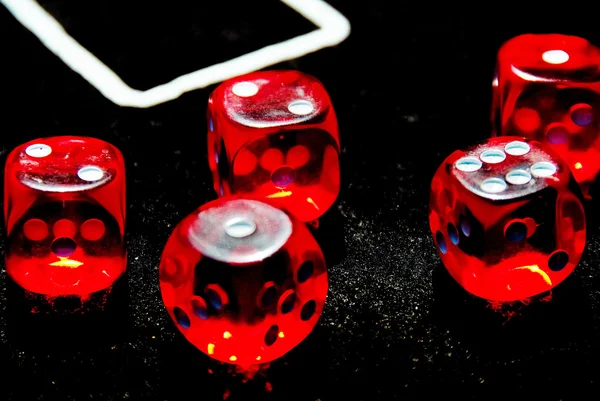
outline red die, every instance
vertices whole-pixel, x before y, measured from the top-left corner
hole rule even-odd
[[[124,240],[125,218],[125,168],[123,158],[119,150],[110,144],[94,138],[65,136],[39,139],[23,144],[12,151],[7,159],[5,170],[4,211],[7,240],[5,256],[7,273],[16,283],[29,292],[51,296],[70,295],[84,296],[108,288],[122,275],[126,267],[126,250]]]
[[[266,71],[245,75],[225,82],[215,89],[209,100],[208,113],[208,138],[209,162],[214,178],[214,187],[219,195],[248,194],[254,197],[271,199],[303,221],[317,220],[334,202],[340,190],[339,153],[339,134],[336,116],[330,99],[323,85],[313,77],[296,71]]]
[[[585,246],[586,226],[580,191],[565,162],[550,149],[541,143],[520,137],[505,137],[491,138],[485,143],[452,153],[437,170],[432,182],[429,212],[430,227],[442,261],[452,276],[470,293],[489,300],[498,301],[522,300],[549,290],[564,280],[578,264]]]
[[[281,210],[259,200],[222,197],[203,206],[182,221],[176,228],[166,244],[160,266],[160,285],[163,301],[168,312],[186,338],[200,350],[217,360],[247,368],[274,360],[291,350],[311,332],[318,320],[324,305],[328,289],[327,275],[323,255],[318,245],[304,224]]]
[[[497,76],[493,84],[494,95],[492,116],[495,134],[524,136],[549,144],[567,162],[583,191],[585,197],[590,198],[590,189],[600,171],[600,92],[600,50],[583,38],[554,34],[535,35],[529,34],[516,37],[504,44],[498,53],[497,66]]]

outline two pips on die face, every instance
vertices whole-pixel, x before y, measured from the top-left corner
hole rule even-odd
[[[331,207],[339,193],[339,134],[336,116],[330,99],[322,84],[315,78],[297,71],[265,71],[246,75],[224,82],[211,94],[208,104],[208,158],[218,199],[202,206],[179,224],[168,241],[161,260],[160,271],[161,292],[165,306],[178,328],[191,343],[212,358],[243,367],[259,365],[281,357],[301,342],[313,329],[321,315],[328,289],[327,273],[323,254],[318,244],[304,223],[317,219]]]
[[[226,81],[214,90],[208,101],[208,158],[214,181],[214,188],[218,195],[246,195],[270,201],[306,222],[317,219],[330,208],[337,198],[340,188],[340,137],[337,119],[330,97],[322,83],[310,75],[297,71],[284,70],[254,72]]]
[[[119,150],[106,142],[90,137],[60,136],[34,140],[15,148],[8,156],[5,168],[4,200],[5,204],[4,213],[7,241],[5,254],[7,275],[27,291],[48,296],[75,295],[85,297],[92,293],[111,287],[126,269],[126,254],[124,238],[125,226],[125,170],[123,158]]]

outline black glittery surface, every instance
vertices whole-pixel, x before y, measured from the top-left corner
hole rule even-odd
[[[127,161],[129,270],[112,299],[111,314],[96,321],[33,323],[12,310],[5,273],[0,276],[0,400],[299,400],[518,399],[571,400],[596,398],[600,372],[600,237],[591,204],[588,248],[577,271],[546,298],[495,313],[487,304],[469,297],[451,280],[439,262],[427,225],[427,202],[430,179],[438,164],[454,149],[490,135],[488,119],[495,53],[502,42],[522,32],[576,33],[600,44],[593,14],[572,9],[542,16],[534,5],[475,7],[446,2],[337,1],[330,1],[352,21],[352,36],[340,45],[275,67],[298,69],[317,76],[327,86],[339,116],[342,139],[343,188],[337,203],[323,218],[316,233],[329,260],[330,292],[321,322],[308,339],[252,380],[243,380],[187,343],[167,316],[160,299],[156,270],[162,249],[175,224],[201,204],[214,198],[205,153],[205,106],[211,88],[194,91],[168,103],[147,109],[119,108],[62,63],[0,6],[2,124],[0,130],[2,160],[14,146],[36,137],[68,134],[96,136],[122,149]],[[43,5],[65,25],[66,29],[137,89],[145,89],[197,69],[314,28],[279,2],[123,2],[43,1]]]

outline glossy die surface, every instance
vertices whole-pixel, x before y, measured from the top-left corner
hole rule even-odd
[[[327,276],[323,255],[318,245],[306,227],[301,222],[282,211],[261,201],[224,197],[205,205],[183,220],[175,229],[165,247],[160,266],[160,288],[166,309],[184,336],[199,349],[216,360],[247,368],[274,360],[291,350],[311,332],[318,320],[324,305],[328,288]]]
[[[6,272],[15,282],[28,291],[49,296],[72,295],[84,296],[109,287],[122,275],[126,267],[126,252],[124,240],[125,218],[125,168],[123,158],[119,150],[110,144],[94,138],[65,136],[38,139],[15,148],[8,156],[5,169],[4,206],[5,225],[7,237],[6,250]]]
[[[454,279],[472,294],[492,301],[511,301],[525,299],[550,290],[564,280],[573,270],[580,260],[586,242],[586,222],[579,188],[565,163],[552,150],[538,142],[520,137],[497,137],[468,149],[454,152],[441,164],[432,181],[429,214],[430,227],[442,261]]]
[[[208,144],[209,162],[213,175],[215,189],[219,195],[240,194],[250,194],[255,197],[271,199],[303,221],[314,220],[324,213],[335,201],[340,189],[339,152],[340,146],[337,119],[329,96],[321,83],[311,76],[295,71],[267,71],[249,74],[225,82],[215,89],[209,100],[208,113]]]
[[[592,187],[600,171],[600,138],[598,134],[600,126],[600,50],[583,38],[554,34],[535,35],[529,34],[516,37],[504,44],[499,51],[497,61],[497,75],[493,83],[494,96],[492,116],[495,134],[525,136],[548,144],[567,162],[583,191],[585,197],[591,197]]]

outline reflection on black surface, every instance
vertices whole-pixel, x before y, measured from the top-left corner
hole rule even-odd
[[[181,335],[176,335],[173,341],[163,343],[159,351],[160,357],[158,364],[161,368],[159,394],[161,398],[176,401],[186,401],[196,397],[207,399],[221,399],[230,401],[245,400],[304,400],[317,399],[327,387],[328,356],[327,333],[319,326],[301,343],[286,355],[268,364],[261,366],[255,373],[237,371],[235,366],[218,362],[197,349]],[[177,330],[174,326],[168,329]]]
[[[439,264],[434,271],[433,280],[435,299],[431,314],[432,324],[449,339],[469,350],[468,355],[462,356],[478,367],[471,380],[481,386],[452,385],[455,392],[467,391],[477,399],[490,399],[491,392],[498,399],[512,398],[516,396],[533,399],[586,399],[589,386],[597,380],[597,370],[582,359],[597,360],[600,356],[597,346],[599,340],[594,332],[594,321],[592,307],[579,275],[573,274],[549,293],[532,299],[530,303],[519,302],[504,306],[501,310],[493,309],[486,301],[470,296],[456,283],[443,266]]]
[[[534,297],[528,301],[510,303],[495,305],[487,301],[468,294],[450,275],[441,263],[433,271],[434,303],[432,309],[432,320],[437,327],[449,330],[452,335],[457,336],[480,355],[493,360],[509,360],[534,355],[545,349],[556,347],[566,347],[575,342],[587,341],[590,332],[590,317],[592,313],[589,302],[581,288],[580,276],[573,274],[550,292]]]
[[[50,301],[43,296],[25,292],[19,285],[7,279],[7,332],[10,343],[20,350],[47,352],[57,350],[83,351],[97,349],[102,346],[122,342],[127,333],[128,323],[128,293],[126,275],[122,275],[110,289],[91,294],[89,299],[83,300],[79,297],[59,297]]]
[[[85,303],[76,298],[64,298],[51,304],[41,297],[24,293],[23,289],[13,282],[7,280],[7,303],[6,314],[8,347],[1,349],[0,360],[8,373],[2,377],[7,381],[3,390],[12,396],[11,400],[56,399],[62,391],[57,388],[63,385],[69,385],[71,395],[79,400],[91,393],[104,391],[107,385],[120,390],[126,385],[126,378],[115,375],[115,368],[126,365],[126,343],[129,332],[128,313],[128,292],[126,274],[115,282],[111,290],[93,294]]]

